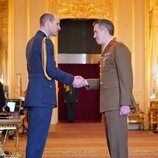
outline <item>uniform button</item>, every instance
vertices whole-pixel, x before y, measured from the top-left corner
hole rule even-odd
[[[52,88],[52,86],[49,87]]]
[[[102,84],[102,82],[99,83]]]

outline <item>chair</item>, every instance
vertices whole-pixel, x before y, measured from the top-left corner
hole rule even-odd
[[[18,114],[20,113],[16,112],[9,112],[7,113],[1,113],[2,117],[3,116],[0,120],[0,158],[1,156],[4,157],[8,157],[5,153],[3,150],[3,147],[6,143],[10,129],[12,131],[14,131],[15,135],[15,150],[12,156],[9,156],[9,157],[20,158],[19,145],[19,128],[20,130],[22,123],[23,125],[23,122],[24,118],[26,117]],[[2,133],[5,129],[6,133],[5,134],[3,138]],[[9,118],[7,117],[4,119],[5,114],[7,115],[5,116],[9,116]]]
[[[158,101],[156,98],[155,100],[151,100],[150,103],[149,120],[150,122],[150,129],[155,132],[158,132]]]
[[[21,115],[23,107],[22,106],[23,101],[20,99],[11,98],[7,98],[7,104],[6,104],[9,108],[11,113],[12,112],[16,112],[20,115]],[[15,133],[15,131],[13,130],[9,130],[7,131],[9,135],[9,136],[13,136]],[[24,123],[25,121],[24,120],[26,119],[24,119],[19,129],[22,128],[23,132],[25,128],[23,127],[25,127]]]
[[[19,115],[21,113],[22,105],[22,100],[20,99],[14,99],[10,98],[12,99],[7,99],[7,105],[10,109],[10,112],[19,112]]]
[[[138,101],[136,104],[136,109],[132,109],[130,113],[128,115],[128,124],[138,124],[139,125],[139,129],[144,129],[145,120],[145,116],[143,111],[141,109],[141,105]]]

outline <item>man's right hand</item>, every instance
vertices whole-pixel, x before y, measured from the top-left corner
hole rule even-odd
[[[88,85],[88,84],[87,80],[80,76],[76,76],[74,77],[73,86],[74,88],[78,88]]]

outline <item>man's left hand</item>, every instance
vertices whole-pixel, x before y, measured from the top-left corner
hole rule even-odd
[[[123,116],[129,115],[128,114],[130,111],[130,109],[128,105],[121,105],[120,111],[120,115]]]

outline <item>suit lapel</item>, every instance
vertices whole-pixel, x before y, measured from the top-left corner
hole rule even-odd
[[[116,40],[114,39],[112,40],[111,40],[105,48],[100,58],[100,64],[101,66],[105,66],[105,59],[106,61],[108,57],[111,53],[111,51],[113,47],[116,42]],[[107,53],[108,53],[108,54],[107,55]]]
[[[109,50],[111,46],[109,45],[107,45],[103,51],[102,55],[100,56],[103,56],[107,51],[108,53],[108,49]]]
[[[101,58],[105,53],[109,52],[108,51],[113,45],[116,41],[115,38],[111,40],[108,44],[103,51],[102,56],[101,54]]]

